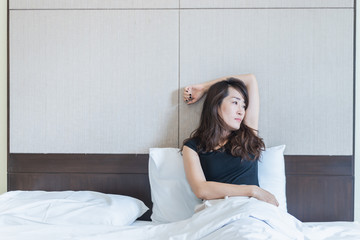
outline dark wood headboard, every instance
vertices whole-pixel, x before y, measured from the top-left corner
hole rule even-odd
[[[354,217],[354,177],[353,156],[285,156],[286,176],[287,186],[286,184],[288,211],[301,220],[306,222],[319,221],[353,221]]]
[[[44,190],[49,191],[76,190],[88,190],[106,193],[128,195],[142,200],[151,209],[152,205],[148,175],[148,154],[47,154],[10,154],[8,162],[8,190]],[[150,219],[151,212],[149,211],[140,218],[146,221]]]
[[[8,161],[8,190],[45,190],[49,191],[72,190],[89,190],[107,193],[127,195],[141,199],[151,209],[152,205],[148,175],[148,154],[9,154]],[[302,221],[349,221],[354,219],[354,172],[352,156],[285,156],[286,166],[288,211]],[[150,220],[151,210],[141,217],[141,220]]]

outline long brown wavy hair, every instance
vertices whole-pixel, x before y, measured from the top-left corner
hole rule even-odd
[[[261,151],[265,149],[265,145],[262,139],[255,134],[255,130],[251,128],[242,122],[239,129],[230,133],[230,135],[224,137],[223,133],[229,128],[220,116],[218,111],[223,100],[223,99],[229,95],[229,87],[235,88],[243,97],[245,104],[245,109],[247,109],[248,103],[249,101],[247,88],[243,82],[239,79],[232,77],[212,85],[209,89],[204,102],[200,120],[199,127],[193,131],[188,139],[184,140],[184,144],[191,139],[195,139],[198,141],[197,152],[209,152],[214,150],[218,147],[220,143],[227,141],[225,145],[225,149],[230,151],[233,156],[240,157],[247,160],[256,160],[260,157]]]

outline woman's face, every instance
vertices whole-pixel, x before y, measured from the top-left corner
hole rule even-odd
[[[239,129],[242,121],[244,119],[245,113],[245,104],[243,96],[238,91],[231,87],[229,87],[228,92],[228,96],[224,98],[219,108],[219,114],[222,119],[227,125],[230,131],[234,131]]]

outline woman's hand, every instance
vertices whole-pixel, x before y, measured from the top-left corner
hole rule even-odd
[[[278,207],[279,205],[279,204],[274,195],[267,191],[261,188],[256,186],[253,191],[253,192],[252,196],[258,199],[259,200],[272,204]]]
[[[192,104],[198,101],[205,93],[206,89],[204,85],[202,84],[198,84],[194,85],[191,85],[184,88],[183,98],[186,103],[188,104]]]

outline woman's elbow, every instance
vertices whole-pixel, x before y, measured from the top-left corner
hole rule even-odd
[[[200,187],[195,187],[193,190],[193,192],[197,198],[205,200],[209,199],[209,194],[205,187],[203,186],[198,186]]]
[[[251,74],[248,74],[250,79],[254,81],[256,81],[256,76],[254,74],[250,73]]]

